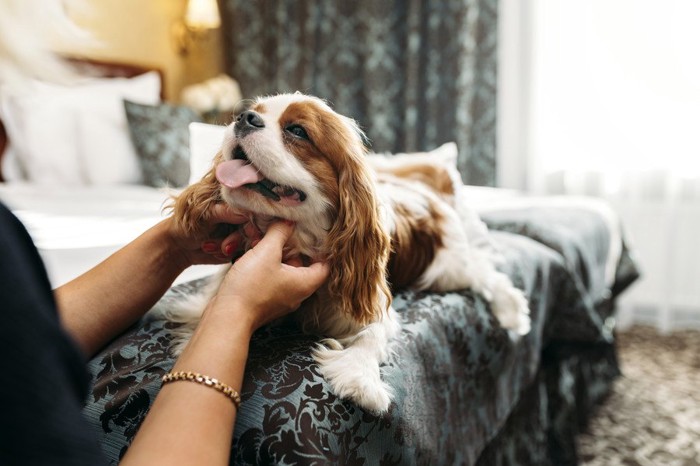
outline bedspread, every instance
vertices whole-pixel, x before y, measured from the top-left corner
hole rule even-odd
[[[593,209],[574,205],[508,209],[500,207],[481,214],[490,227],[490,238],[505,259],[501,267],[529,297],[533,331],[520,339],[501,328],[482,298],[470,292],[431,293],[404,291],[395,295],[394,303],[403,327],[390,360],[381,371],[396,393],[388,413],[378,417],[336,397],[319,373],[309,351],[320,338],[301,334],[293,324],[267,327],[257,332],[252,339],[232,448],[231,464],[474,464],[490,440],[496,437],[528,386],[537,378],[543,350],[553,339],[595,343],[613,338],[596,304],[620,293],[639,274],[622,240],[611,231],[609,222]],[[84,411],[100,434],[105,452],[116,463],[129,444],[159,389],[161,376],[174,364],[168,353],[170,324],[147,318],[109,345],[89,363],[95,385]],[[197,287],[197,281],[170,289],[163,300],[173,300],[187,287]],[[610,251],[617,247],[615,263],[610,273]]]

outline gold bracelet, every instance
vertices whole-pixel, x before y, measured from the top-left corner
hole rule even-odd
[[[241,402],[240,396],[238,392],[228,385],[208,376],[194,372],[188,371],[179,371],[177,372],[169,372],[162,377],[162,383],[164,384],[175,381],[189,381],[199,383],[216,390],[228,397],[233,403],[237,410]]]

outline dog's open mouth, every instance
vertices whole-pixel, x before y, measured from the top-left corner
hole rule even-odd
[[[264,196],[274,201],[282,203],[286,205],[298,205],[306,200],[306,194],[302,191],[293,187],[276,183],[270,179],[264,178],[258,169],[252,163],[245,152],[240,145],[233,150],[233,159],[219,164],[216,169],[216,176],[219,182],[225,186],[232,189],[243,187],[255,191]]]

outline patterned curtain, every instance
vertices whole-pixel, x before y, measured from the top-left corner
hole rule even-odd
[[[326,99],[336,110],[357,120],[368,135],[374,152],[406,152],[432,149],[447,141],[456,141],[460,150],[458,163],[465,183],[492,186],[495,182],[497,38],[497,0],[367,0],[345,1],[313,0],[220,0],[223,17],[227,70],[240,83],[244,98],[297,90]]]

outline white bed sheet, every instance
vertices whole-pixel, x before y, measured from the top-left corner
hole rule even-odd
[[[163,208],[171,192],[164,190],[134,185],[76,187],[55,187],[39,186],[26,183],[0,183],[0,198],[24,224],[32,237],[47,268],[52,286],[57,287],[69,281],[93,267],[159,221],[164,217]],[[195,266],[184,272],[175,282],[179,283],[210,274],[216,270],[216,266]]]
[[[28,229],[46,265],[52,285],[57,287],[90,269],[149,228],[164,217],[163,209],[172,191],[136,185],[65,187],[51,187],[15,182],[0,184],[0,200],[10,207]],[[502,189],[472,187],[464,187],[459,194],[463,205],[474,211],[474,225],[470,235],[474,239],[486,234],[485,226],[481,228],[478,214],[496,210],[538,206],[577,207],[596,211],[605,218],[612,238],[606,269],[606,283],[612,283],[621,250],[621,235],[618,218],[606,203],[592,198],[522,196],[520,192]],[[176,284],[215,273],[217,266],[195,266],[187,270],[176,280]]]

